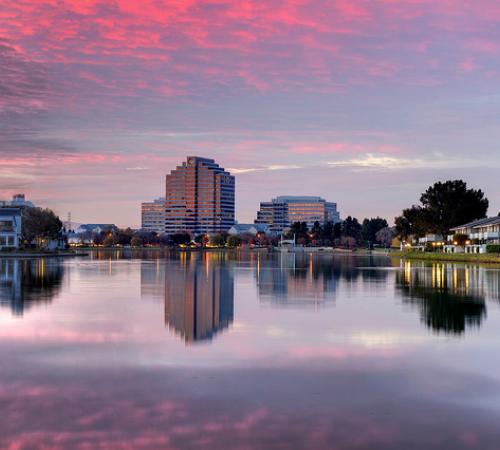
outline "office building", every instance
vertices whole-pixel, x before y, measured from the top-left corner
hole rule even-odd
[[[191,156],[166,177],[165,220],[165,233],[172,234],[178,232],[187,232],[193,235],[219,233],[229,230],[234,223],[235,215],[235,178],[221,167],[212,159]]]
[[[313,196],[280,196],[268,202],[262,202],[255,221],[256,224],[267,224],[272,232],[280,233],[287,229],[295,222],[306,222],[310,229],[316,221],[322,225],[327,222],[331,222],[336,223],[340,221],[340,217],[336,203],[328,202],[321,197]]]
[[[159,198],[151,202],[145,202],[141,204],[141,228],[146,231],[155,232],[162,235],[165,231],[165,198]]]

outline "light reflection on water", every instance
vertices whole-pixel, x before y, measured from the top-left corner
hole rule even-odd
[[[495,356],[500,343],[500,269],[466,264],[409,262],[368,255],[351,256],[217,252],[203,253],[170,253],[154,251],[102,251],[74,260],[0,260],[0,402],[4,419],[0,425],[0,448],[97,448],[257,448],[422,449],[498,448],[500,408],[500,363]]]

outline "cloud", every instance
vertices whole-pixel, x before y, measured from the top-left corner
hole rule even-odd
[[[331,161],[327,163],[330,167],[344,167],[359,170],[400,170],[423,169],[436,169],[459,168],[476,167],[481,166],[481,162],[477,160],[461,158],[456,159],[444,157],[441,155],[430,156],[426,158],[421,158],[415,157],[411,158],[400,157],[384,154],[368,153],[359,157],[347,159]]]
[[[0,84],[0,115],[24,113],[32,113],[35,111],[47,109],[47,101],[50,94],[50,90],[48,86],[46,67],[42,64],[31,59],[10,41],[0,37],[0,65],[1,69]]]
[[[299,169],[303,167],[299,165],[281,165],[277,164],[275,165],[271,165],[255,167],[229,168],[227,170],[234,174],[240,174],[252,172],[268,171],[287,170]]]

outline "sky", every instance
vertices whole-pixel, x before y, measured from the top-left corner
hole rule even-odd
[[[253,221],[260,202],[279,195],[320,195],[337,203],[342,216],[353,215],[359,218],[381,216],[391,221],[403,208],[417,202],[421,192],[436,181],[461,178],[487,194],[492,216],[500,212],[500,4],[495,0],[275,0],[271,1],[191,0],[36,0],[0,1],[0,199],[21,191],[38,205],[52,208],[65,219],[69,211],[74,221],[115,223],[121,226],[140,226],[140,203],[164,195],[165,175],[189,155],[211,157],[236,176],[236,218],[241,222]]]

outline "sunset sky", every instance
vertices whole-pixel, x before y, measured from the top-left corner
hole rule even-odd
[[[472,187],[483,189],[490,200],[490,215],[500,212],[500,3],[496,0],[274,0],[270,1],[190,0],[157,1],[105,0],[0,0],[0,199],[22,191],[38,205],[51,207],[64,218],[70,210],[76,222],[113,222],[123,226],[140,224],[140,202],[164,195],[164,176],[188,155],[212,157],[237,177],[237,218],[242,222],[253,221],[259,202],[283,194],[320,195],[338,203],[341,215],[394,217],[403,208],[417,201],[420,193],[434,181],[463,177]]]

